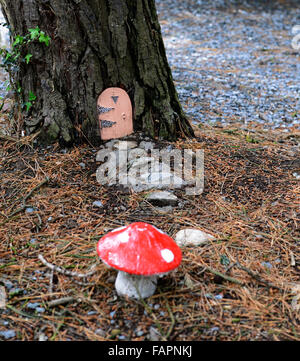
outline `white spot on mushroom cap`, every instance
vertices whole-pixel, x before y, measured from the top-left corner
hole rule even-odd
[[[171,263],[174,259],[174,255],[172,251],[168,249],[165,249],[161,250],[161,255],[164,260],[168,263]]]
[[[122,232],[124,233],[120,233],[117,237],[118,241],[120,241],[122,243],[127,243],[129,240],[129,234],[126,232]]]

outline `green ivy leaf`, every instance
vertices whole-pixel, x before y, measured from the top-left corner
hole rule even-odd
[[[28,112],[32,106],[32,103],[31,102],[28,102],[24,103],[24,104],[26,108],[27,113]]]
[[[30,91],[29,94],[29,102],[35,101],[37,97],[36,96],[33,92]]]
[[[25,60],[28,65],[33,55],[32,54],[28,54],[25,56]]]
[[[12,54],[8,52],[7,53],[5,59],[6,61],[10,59],[12,56]]]
[[[45,34],[46,33],[42,31],[40,32],[39,41],[41,43],[45,43],[47,47],[48,46],[49,46],[50,41],[50,37],[49,36]]]
[[[14,47],[17,45],[22,45],[24,41],[24,37],[23,37],[19,35],[17,35],[13,44],[13,48]]]
[[[20,57],[20,53],[18,53],[13,57],[13,61],[16,63],[19,57]]]
[[[31,40],[35,40],[39,38],[40,34],[40,29],[37,25],[37,27],[33,29],[28,29],[28,32],[29,30]]]

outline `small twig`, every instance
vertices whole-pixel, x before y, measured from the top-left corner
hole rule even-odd
[[[237,279],[226,275],[222,273],[207,266],[205,266],[204,269],[230,282],[235,283],[239,285],[244,286],[244,283],[241,281]]]
[[[0,134],[0,139],[4,140],[5,141],[9,141],[14,142],[16,143],[20,141],[16,138],[12,137],[11,137],[7,135]]]
[[[72,297],[74,296],[70,296],[68,297],[64,297],[54,300],[47,302],[47,305],[49,308],[54,307],[61,305],[62,305],[76,301],[79,301],[80,303],[81,299],[80,298]]]
[[[242,286],[244,285],[244,282],[241,281],[237,279],[226,275],[209,267],[205,267],[205,269],[206,269],[212,273],[230,282],[235,283]]]
[[[84,282],[78,281],[74,279],[73,278],[73,282],[78,285],[80,286],[91,287],[97,285],[95,284],[99,285],[99,283],[97,282]]]
[[[6,221],[7,221],[19,213],[23,211],[27,208],[31,207],[31,205],[25,204],[23,204],[23,205],[13,212],[7,219],[4,223],[6,223]],[[3,223],[1,224],[2,226],[3,224]]]
[[[238,262],[236,262],[235,265],[238,268],[246,272],[247,273],[254,279],[260,283],[264,284],[265,286],[269,288],[273,288],[281,291],[283,292],[285,291],[281,288],[263,279],[257,274],[254,273],[249,269],[243,266]]]
[[[66,276],[73,277],[82,278],[86,278],[96,273],[98,271],[94,269],[97,265],[97,263],[91,266],[91,271],[90,271],[86,273],[79,273],[66,270],[58,266],[52,264],[46,261],[44,257],[40,254],[39,253],[38,258],[46,267],[47,267],[51,270],[62,274]]]
[[[53,281],[54,271],[52,270],[50,270],[49,281],[49,286],[48,290],[49,294],[52,294],[53,292]]]
[[[237,262],[232,265],[232,267],[228,268],[226,272],[228,272],[230,268],[234,267],[234,266],[246,272],[253,278],[258,282],[263,284],[269,288],[273,288],[279,290],[283,292],[284,290],[281,288],[263,279],[257,274],[253,273],[252,271],[247,268],[243,266],[237,261]],[[245,286],[245,282],[243,282],[235,278],[226,275],[207,266],[203,268],[205,269],[203,270],[207,270],[212,273],[226,280],[237,284],[241,286]]]
[[[21,143],[25,144],[31,141],[32,141],[39,135],[40,131],[30,136],[22,137],[21,139],[17,138],[2,134],[0,134],[0,138],[1,140],[8,141],[16,143]]]
[[[231,269],[236,266],[236,263],[231,263],[226,269],[225,273],[228,274]]]
[[[19,310],[13,306],[9,304],[7,304],[6,307],[7,308],[19,315],[27,318],[32,318],[34,319],[39,317],[35,315],[31,315],[27,313],[26,313],[23,311]]]
[[[174,327],[175,327],[176,321],[174,316],[171,310],[170,306],[166,297],[164,295],[163,299],[164,298],[166,302],[166,306],[171,319],[171,324],[168,331],[165,335],[165,338],[168,340],[173,331]]]

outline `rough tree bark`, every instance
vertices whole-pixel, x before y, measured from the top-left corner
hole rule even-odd
[[[5,15],[10,25],[13,36],[27,34],[28,30],[37,26],[52,38],[49,48],[38,43],[30,44],[28,50],[33,56],[29,64],[22,64],[14,80],[20,84],[25,100],[30,91],[37,95],[34,105],[23,119],[27,135],[41,129],[41,137],[48,142],[59,140],[70,143],[83,136],[91,140],[99,137],[96,104],[98,96],[105,88],[115,86],[123,88],[128,92],[133,104],[135,117],[134,124],[136,130],[142,130],[150,136],[158,136],[165,139],[174,140],[180,134],[191,136],[193,132],[179,102],[166,56],[154,0],[0,0]]]

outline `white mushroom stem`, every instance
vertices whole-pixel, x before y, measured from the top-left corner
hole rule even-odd
[[[148,276],[134,275],[121,271],[119,271],[116,279],[115,286],[117,292],[119,296],[127,296],[130,298],[134,298],[136,299],[149,297],[153,295],[156,289],[157,281],[158,276],[154,275],[155,276]]]

